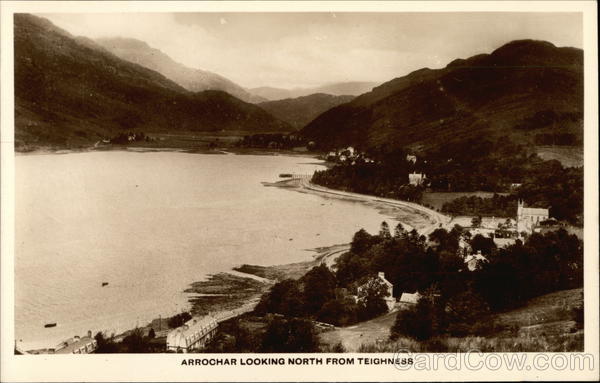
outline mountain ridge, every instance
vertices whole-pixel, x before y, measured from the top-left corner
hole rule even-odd
[[[355,97],[348,95],[336,96],[323,93],[318,93],[295,98],[288,98],[279,100],[263,102],[256,104],[277,118],[288,123],[296,129],[300,129],[319,115],[327,110],[338,105],[351,101]]]
[[[249,92],[265,98],[269,101],[275,101],[285,99],[303,97],[308,95],[321,93],[328,94],[335,96],[346,96],[344,95],[357,96],[370,90],[378,84],[377,82],[357,81],[352,82],[340,82],[309,88],[294,88],[290,89],[271,87],[266,86],[247,89]]]
[[[231,130],[257,132],[292,131],[291,127],[255,105],[246,103],[222,91],[206,91],[194,94],[157,72],[121,59],[105,50],[96,47],[94,42],[87,39],[78,39],[44,19],[30,14],[14,14],[15,75],[15,145],[17,150],[43,146],[60,147],[88,146],[98,139],[133,130],[141,130],[145,132],[167,132]]]
[[[221,75],[208,71],[189,67],[177,62],[160,50],[152,47],[147,43],[141,40],[130,38],[117,37],[113,38],[100,38],[95,40],[95,42],[122,59],[132,62],[156,71],[188,90],[194,92],[198,92],[206,90],[219,90],[224,91],[246,102],[255,103],[265,101],[263,98],[253,95],[237,84]]]
[[[560,125],[561,133],[574,135],[579,142],[582,138],[583,82],[583,52],[575,48],[557,48],[551,43],[532,40],[517,40],[505,44],[489,54],[479,54],[466,59],[455,59],[442,69],[423,68],[384,83],[357,97],[349,103],[337,106],[319,116],[302,130],[302,134],[324,149],[338,146],[353,145],[365,148],[388,146],[412,146],[416,148],[440,146],[457,139],[486,135],[497,137],[507,135],[524,142],[532,142],[551,129],[546,125]]]

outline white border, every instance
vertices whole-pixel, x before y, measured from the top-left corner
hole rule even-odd
[[[531,1],[476,2],[470,1],[416,2],[342,2],[338,1],[318,2],[272,2],[268,1],[206,2],[72,2],[24,2],[0,1],[1,54],[1,147],[1,270],[2,308],[0,361],[1,381],[337,381],[463,380],[598,380],[598,253],[598,123],[597,32],[596,3],[592,1]],[[504,370],[494,372],[458,371],[439,370],[427,372],[399,371],[391,367],[364,366],[240,367],[181,367],[182,355],[156,354],[143,355],[13,356],[14,279],[14,147],[13,50],[13,29],[12,15],[16,12],[46,13],[57,12],[67,13],[152,12],[207,12],[438,12],[479,11],[502,12],[582,12],[584,28],[585,120],[585,188],[584,192],[585,220],[584,230],[585,240],[585,351],[595,355],[594,371],[581,372],[563,371],[530,371],[512,372]],[[345,354],[349,356],[366,356],[363,354]]]

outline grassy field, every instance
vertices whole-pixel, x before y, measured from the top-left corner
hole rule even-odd
[[[483,352],[500,351],[504,352],[565,351],[583,351],[583,330],[577,329],[571,309],[582,304],[582,288],[570,290],[564,290],[534,298],[521,308],[497,314],[490,318],[498,330],[489,336],[483,337],[453,337],[435,338],[425,342],[421,342],[406,338],[401,338],[396,341],[389,341],[389,331],[395,320],[397,312],[393,312],[366,322],[344,328],[340,328],[320,334],[321,341],[329,348],[341,342],[347,352],[394,352],[400,349],[407,349],[414,352],[441,352],[479,350]]]
[[[557,160],[561,162],[563,166],[568,167],[576,167],[583,166],[583,150],[581,147],[561,146],[538,146],[536,149],[538,156],[545,160]]]

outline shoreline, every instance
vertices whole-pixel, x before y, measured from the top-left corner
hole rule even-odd
[[[182,292],[187,295],[189,306],[187,310],[194,315],[202,315],[209,314],[215,316],[219,322],[238,316],[253,310],[260,300],[261,296],[276,282],[288,278],[298,279],[313,267],[323,263],[333,269],[336,258],[350,249],[350,243],[317,248],[308,250],[316,253],[309,260],[294,263],[265,266],[242,264],[230,270],[208,275],[206,280],[193,282]],[[262,183],[266,186],[273,186],[301,192],[319,195],[325,198],[333,198],[356,202],[375,208],[382,214],[401,222],[405,228],[414,229],[425,235],[434,230],[441,224],[447,223],[450,218],[418,204],[326,188],[314,184],[306,177],[282,180],[274,183]],[[189,152],[185,150],[162,148],[154,150],[150,148],[112,148],[111,150],[138,152],[170,151]],[[221,151],[223,155],[240,154],[268,155],[263,151],[236,153]],[[317,157],[314,153],[294,153],[295,156],[313,159]],[[133,330],[127,329],[115,335],[115,339],[122,339]],[[155,318],[139,328],[147,328],[159,318]],[[46,154],[59,154],[76,153],[72,151],[66,152],[47,152]],[[290,154],[279,151],[269,154],[286,156]],[[96,149],[78,151],[80,152],[105,151]],[[212,153],[217,154],[213,148]]]
[[[334,198],[361,203],[375,208],[381,213],[391,216],[406,226],[416,230],[422,235],[427,235],[439,227],[446,227],[452,220],[453,218],[416,203],[362,194],[327,188],[313,183],[307,178],[294,178],[272,183],[264,183],[265,186],[275,187],[322,196],[326,198]],[[412,214],[426,220],[425,222],[417,220],[410,220]],[[399,216],[400,212],[406,213]]]
[[[300,157],[318,159],[323,153],[319,152],[299,151],[279,149],[270,149],[246,147],[227,147],[229,146],[215,148],[201,147],[154,146],[134,145],[111,145],[92,146],[73,148],[62,148],[40,147],[30,150],[14,150],[15,156],[41,155],[59,155],[81,153],[118,151],[140,153],[165,152],[176,152],[194,154],[241,155],[289,156],[294,157]],[[328,167],[331,165],[324,160],[324,166]]]

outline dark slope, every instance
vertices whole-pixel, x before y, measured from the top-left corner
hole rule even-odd
[[[453,61],[447,67],[438,70],[422,69],[383,84],[347,103],[336,107],[322,114],[303,129],[302,133],[323,148],[352,144],[364,148],[371,148],[386,145],[393,147],[412,146],[417,148],[442,147],[454,141],[461,141],[469,138],[509,136],[518,141],[531,143],[541,134],[571,134],[580,142],[582,135],[583,87],[583,51],[572,48],[558,48],[547,42],[524,40],[509,43],[491,53]]]
[[[186,90],[160,74],[144,67],[125,61],[106,51],[88,39],[74,38],[45,19],[25,14],[16,14],[14,18],[15,70],[15,137],[17,149],[42,146],[67,147],[86,145],[103,137],[110,136],[122,131],[141,130],[145,132],[239,130],[258,132],[271,131],[287,131],[291,129],[288,125],[276,119],[260,108],[237,99],[224,92],[210,91],[195,94]]]
[[[338,105],[351,101],[355,96],[337,96],[319,93],[307,96],[260,103],[258,105],[269,113],[283,121],[287,122],[293,127],[297,129],[302,128],[320,114]]]
[[[151,47],[146,43],[142,41],[130,38],[105,38],[96,40],[97,43],[120,58],[143,66],[156,71],[162,74],[188,90],[195,92],[207,90],[220,90],[228,93],[246,102],[257,102],[266,101],[266,99],[248,93],[245,89],[226,78],[218,74],[203,70],[190,68],[173,60],[173,59],[161,51]]]

